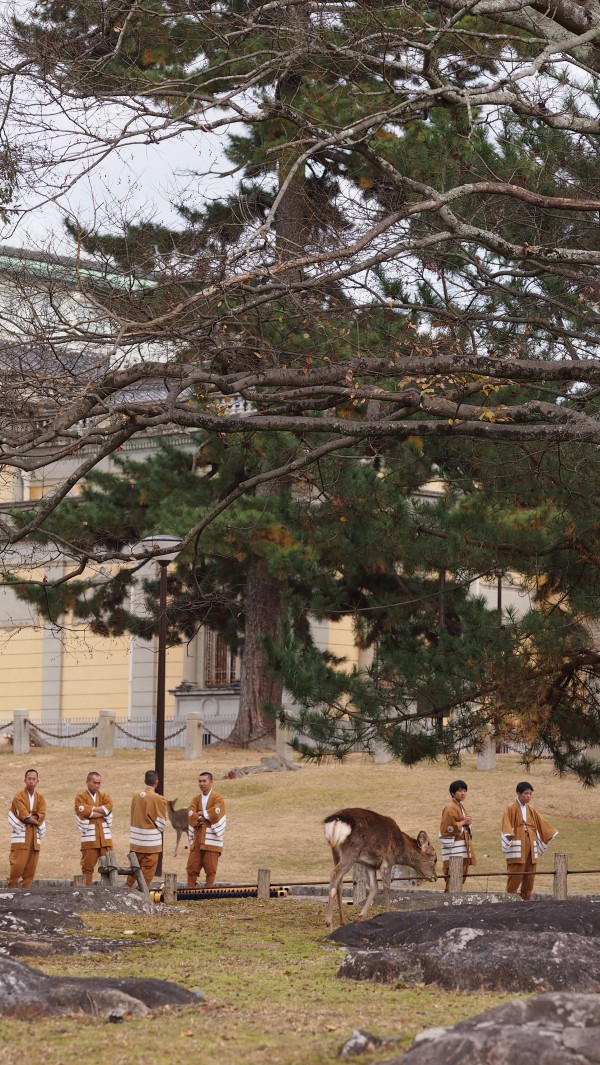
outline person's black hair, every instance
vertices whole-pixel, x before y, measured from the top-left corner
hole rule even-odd
[[[146,785],[150,786],[154,786],[158,782],[159,778],[158,773],[154,770],[148,770],[145,774],[144,781]]]
[[[517,794],[520,794],[526,790],[534,791],[533,787],[528,781],[522,781],[517,784],[516,789]]]
[[[462,780],[455,780],[449,785],[449,791],[452,797],[458,790],[463,789],[467,791],[468,789],[466,782]]]

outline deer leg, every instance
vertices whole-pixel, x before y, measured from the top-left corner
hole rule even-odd
[[[340,919],[340,923],[345,925],[345,920],[342,909],[342,883],[345,875],[353,863],[353,856],[340,857],[338,852],[334,852],[334,858],[338,856],[338,860],[334,867],[330,881],[328,906],[326,912],[326,926],[331,928],[334,903],[337,897]]]
[[[391,867],[387,862],[383,862],[380,870],[384,892],[385,910],[389,912],[391,905]]]
[[[174,857],[177,855],[178,847],[180,839],[181,833],[179,830],[176,830],[176,845],[174,853]]]
[[[369,882],[369,891],[363,907],[358,916],[362,917],[366,915],[372,904],[377,891],[377,877],[375,868],[371,866],[366,866]]]

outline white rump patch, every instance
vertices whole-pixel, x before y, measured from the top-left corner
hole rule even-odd
[[[343,844],[350,835],[352,831],[351,826],[345,822],[340,820],[328,821],[324,826],[324,830],[325,838],[332,848],[336,848]]]

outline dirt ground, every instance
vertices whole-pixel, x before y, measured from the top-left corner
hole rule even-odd
[[[534,784],[534,804],[560,832],[539,868],[549,872],[553,867],[553,853],[560,851],[569,855],[569,869],[600,870],[597,842],[600,817],[600,789],[586,790],[571,777],[560,778],[546,760],[525,771],[515,756],[498,756],[498,768],[492,772],[477,772],[475,758],[466,758],[459,769],[440,764],[407,768],[394,763],[376,765],[364,755],[353,755],[343,764],[304,765],[299,772],[269,773],[232,780],[222,779],[232,766],[258,764],[262,752],[212,748],[200,762],[185,761],[184,751],[166,751],[166,795],[184,807],[196,792],[199,770],[213,771],[216,787],[226,798],[228,822],[224,852],[219,865],[219,880],[256,883],[257,868],[271,868],[273,882],[328,881],[332,860],[322,832],[322,818],[342,806],[363,805],[392,816],[412,835],[425,828],[437,846],[440,812],[447,799],[449,781],[462,776],[470,786],[465,806],[473,815],[477,865],[467,885],[474,891],[494,891],[503,887],[503,877],[490,875],[505,870],[499,844],[502,807],[513,799],[516,781],[526,778]],[[141,786],[144,771],[153,766],[153,751],[119,751],[101,763],[93,749],[33,749],[28,756],[17,756],[9,751],[0,753],[0,878],[7,873],[9,837],[6,815],[13,793],[21,787],[25,770],[31,766],[40,772],[40,787],[48,801],[48,829],[38,870],[40,877],[70,877],[79,870],[79,843],[72,802],[90,769],[99,769],[115,805],[115,850],[123,860],[128,850],[129,803],[134,790]],[[181,850],[174,859],[175,832],[169,825],[166,833],[164,870],[184,876],[187,852]],[[569,893],[600,893],[600,873],[569,877]],[[551,877],[537,877],[536,890],[551,891]],[[430,889],[441,890],[441,881]]]

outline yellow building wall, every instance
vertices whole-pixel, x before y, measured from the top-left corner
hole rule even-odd
[[[62,717],[95,717],[100,709],[113,709],[122,717],[127,717],[129,664],[129,640],[125,637],[110,639],[92,634],[84,627],[77,631],[71,630],[65,634],[62,662]]]
[[[41,704],[42,678],[42,629],[29,626],[16,629],[0,629],[0,719],[10,718],[15,708],[29,708],[36,716],[40,714]]]
[[[113,709],[119,717],[127,718],[130,657],[129,652],[130,642],[127,636],[110,639],[92,634],[83,627],[79,632],[70,631],[66,640],[63,658],[62,697],[63,717],[93,717],[102,709]],[[166,672],[166,718],[173,717],[175,713],[175,700],[168,690],[180,684],[182,677],[182,647],[167,649]],[[155,655],[154,686],[156,683],[156,659]]]
[[[15,476],[13,471],[4,469],[5,470],[0,471],[0,502],[11,502],[14,500],[15,484]]]
[[[344,668],[349,668],[353,665],[360,665],[359,651],[355,644],[353,623],[351,618],[345,617],[336,622],[329,622],[328,631],[328,649],[334,655],[345,658]]]

